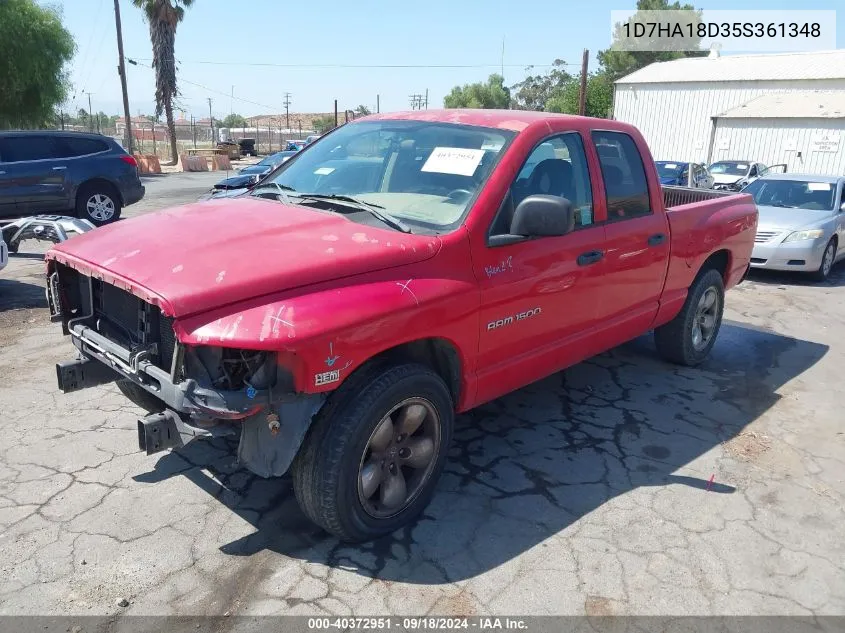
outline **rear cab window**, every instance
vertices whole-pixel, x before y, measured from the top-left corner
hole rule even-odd
[[[593,131],[592,138],[600,163],[605,189],[609,222],[618,221],[652,214],[646,175],[643,160],[633,138],[623,132]]]

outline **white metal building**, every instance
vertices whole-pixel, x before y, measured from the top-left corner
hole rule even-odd
[[[768,164],[787,163],[790,171],[838,169],[842,175],[841,158],[813,156],[819,152],[833,154],[825,143],[809,144],[806,149],[783,149],[799,141],[797,129],[840,130],[845,134],[844,119],[838,116],[812,117],[806,107],[812,91],[845,94],[845,50],[820,52],[742,55],[720,57],[688,58],[652,64],[616,81],[614,99],[614,118],[634,124],[643,132],[655,159],[706,162],[722,158],[758,161]],[[779,93],[799,93],[805,95],[790,104],[795,106],[794,115],[789,117],[739,116],[753,111],[738,109],[760,97]],[[754,111],[776,114],[777,105],[763,100]],[[773,136],[778,129],[783,140],[775,148]],[[832,95],[825,102],[833,107],[838,96]],[[802,154],[801,163],[793,164],[799,150]]]
[[[787,164],[787,171],[831,175],[845,175],[845,90],[839,91],[800,91],[766,94],[716,116],[711,150],[712,161],[734,158],[756,160],[768,165]]]

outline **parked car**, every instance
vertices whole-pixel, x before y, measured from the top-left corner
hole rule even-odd
[[[709,166],[709,170],[715,181],[713,188],[718,190],[739,191],[746,185],[771,172],[785,171],[786,165],[780,164],[769,167],[759,162],[726,160],[715,162]]]
[[[124,206],[132,205],[143,198],[145,190],[139,177],[135,158],[127,154],[113,138],[96,134],[56,131],[0,131],[0,218],[14,218],[45,213],[68,212],[97,225],[102,225],[118,219]]]
[[[713,177],[705,165],[696,163],[669,161],[657,161],[656,165],[659,178],[662,185],[698,188],[712,188],[715,182]],[[690,167],[692,167],[692,179],[690,179]]]
[[[308,135],[304,141],[304,145],[306,146],[311,144],[321,137],[323,135],[317,134],[313,134],[315,135]]]
[[[220,181],[213,186],[211,192],[201,199],[221,196],[230,197],[244,193],[264,176],[296,154],[296,151],[285,150],[268,156],[257,163],[239,170],[237,175]]]
[[[742,192],[753,196],[759,210],[759,220],[751,262],[752,268],[801,271],[809,273],[819,281],[827,278],[834,263],[845,256],[845,177],[795,174],[769,174],[748,185]]]
[[[692,367],[707,358],[719,332],[726,290],[740,282],[747,270],[758,216],[751,195],[696,191],[697,201],[666,209],[685,190],[661,187],[642,134],[632,126],[618,121],[523,111],[429,111],[349,122],[266,177],[248,196],[213,201],[148,215],[54,246],[47,254],[50,295],[80,356],[57,366],[58,386],[64,393],[114,380],[128,398],[154,412],[138,421],[139,446],[150,454],[180,445],[196,435],[240,433],[239,463],[263,477],[280,476],[291,468],[294,493],[308,518],[344,540],[365,540],[389,533],[417,517],[430,499],[447,457],[456,415],[652,330],[662,357]],[[554,157],[533,162],[534,151],[545,153],[550,144]],[[599,159],[597,144],[616,148]],[[85,298],[99,297],[90,309]]]

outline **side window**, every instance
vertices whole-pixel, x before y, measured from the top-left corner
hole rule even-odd
[[[51,138],[46,136],[28,136],[10,137],[0,138],[0,153],[3,157],[4,162],[17,162],[56,158],[53,144]]]
[[[74,157],[92,154],[109,150],[108,144],[103,141],[85,138],[61,137],[56,139],[58,146],[58,152],[63,157]]]
[[[591,134],[599,156],[603,180],[604,180],[608,212],[608,221],[617,221],[651,214],[648,186],[643,162],[638,149],[633,139],[625,133],[604,131],[596,131]],[[610,151],[607,147],[613,147],[615,151]]]
[[[749,174],[749,176],[756,176],[757,174],[757,165],[755,164],[753,164],[750,169]]]
[[[544,194],[564,197],[572,203],[575,219],[575,230],[594,224],[592,197],[589,172],[583,144],[578,133],[565,133],[541,142],[531,153],[518,173],[491,229],[491,235],[508,234],[514,211],[520,202],[529,195]]]

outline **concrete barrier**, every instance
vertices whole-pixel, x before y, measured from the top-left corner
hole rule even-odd
[[[209,171],[208,163],[206,158],[199,156],[189,156],[181,153],[179,161],[182,171],[189,172]]]
[[[144,174],[158,174],[162,173],[160,162],[158,157],[154,155],[149,155],[135,154],[134,157],[137,163],[139,173]]]
[[[229,156],[225,155],[214,155],[211,157],[212,163],[212,170],[232,170],[231,162]]]

